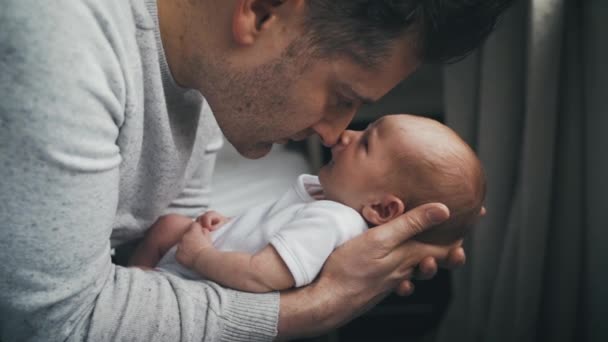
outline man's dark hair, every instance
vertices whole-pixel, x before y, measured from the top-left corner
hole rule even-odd
[[[392,42],[406,33],[413,33],[416,56],[426,63],[447,63],[456,61],[464,57],[480,45],[493,29],[499,16],[510,4],[513,0],[309,0],[307,14],[304,23],[311,46],[319,53],[326,56],[343,55],[351,57],[360,64],[370,66],[376,65],[387,54]]]

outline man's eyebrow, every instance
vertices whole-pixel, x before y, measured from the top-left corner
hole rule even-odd
[[[350,85],[343,83],[341,83],[341,87],[344,91],[348,93],[348,95],[354,98],[360,102],[365,105],[369,104],[373,104],[376,100],[363,96],[356,92]]]

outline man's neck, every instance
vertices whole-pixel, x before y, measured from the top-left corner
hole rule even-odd
[[[212,45],[211,35],[220,33],[216,23],[220,18],[214,18],[222,7],[212,1],[164,0],[157,0],[157,9],[160,33],[168,65],[174,79],[181,86],[187,88],[196,88],[196,81],[192,72],[192,55],[201,56],[194,50],[208,50],[203,47]]]
[[[180,86],[187,87],[182,77],[181,78],[182,73],[180,69],[182,63],[179,61],[183,60],[183,53],[179,38],[180,34],[183,30],[180,20],[177,20],[180,15],[177,10],[180,6],[177,6],[178,1],[157,0],[158,25],[165,55],[171,74],[175,80]]]

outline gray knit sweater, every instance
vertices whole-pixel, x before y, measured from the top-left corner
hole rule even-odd
[[[49,341],[72,340],[109,341],[241,341],[270,340],[276,334],[279,294],[249,294],[225,289],[212,283],[188,281],[166,274],[116,266],[111,263],[110,252],[111,247],[140,237],[159,215],[168,212],[196,215],[208,206],[208,192],[215,151],[220,143],[220,134],[211,112],[200,93],[178,87],[170,76],[159,37],[155,0],[4,0],[0,13],[0,341]]]

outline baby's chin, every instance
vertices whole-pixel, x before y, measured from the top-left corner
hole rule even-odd
[[[334,200],[334,198],[333,194],[331,190],[332,188],[330,180],[327,176],[328,167],[328,163],[320,169],[318,174],[319,182],[323,190],[324,195],[324,199],[329,200]]]
[[[322,188],[325,188],[327,184],[327,164],[323,166],[322,166],[319,171],[317,175],[318,175],[319,182]]]

